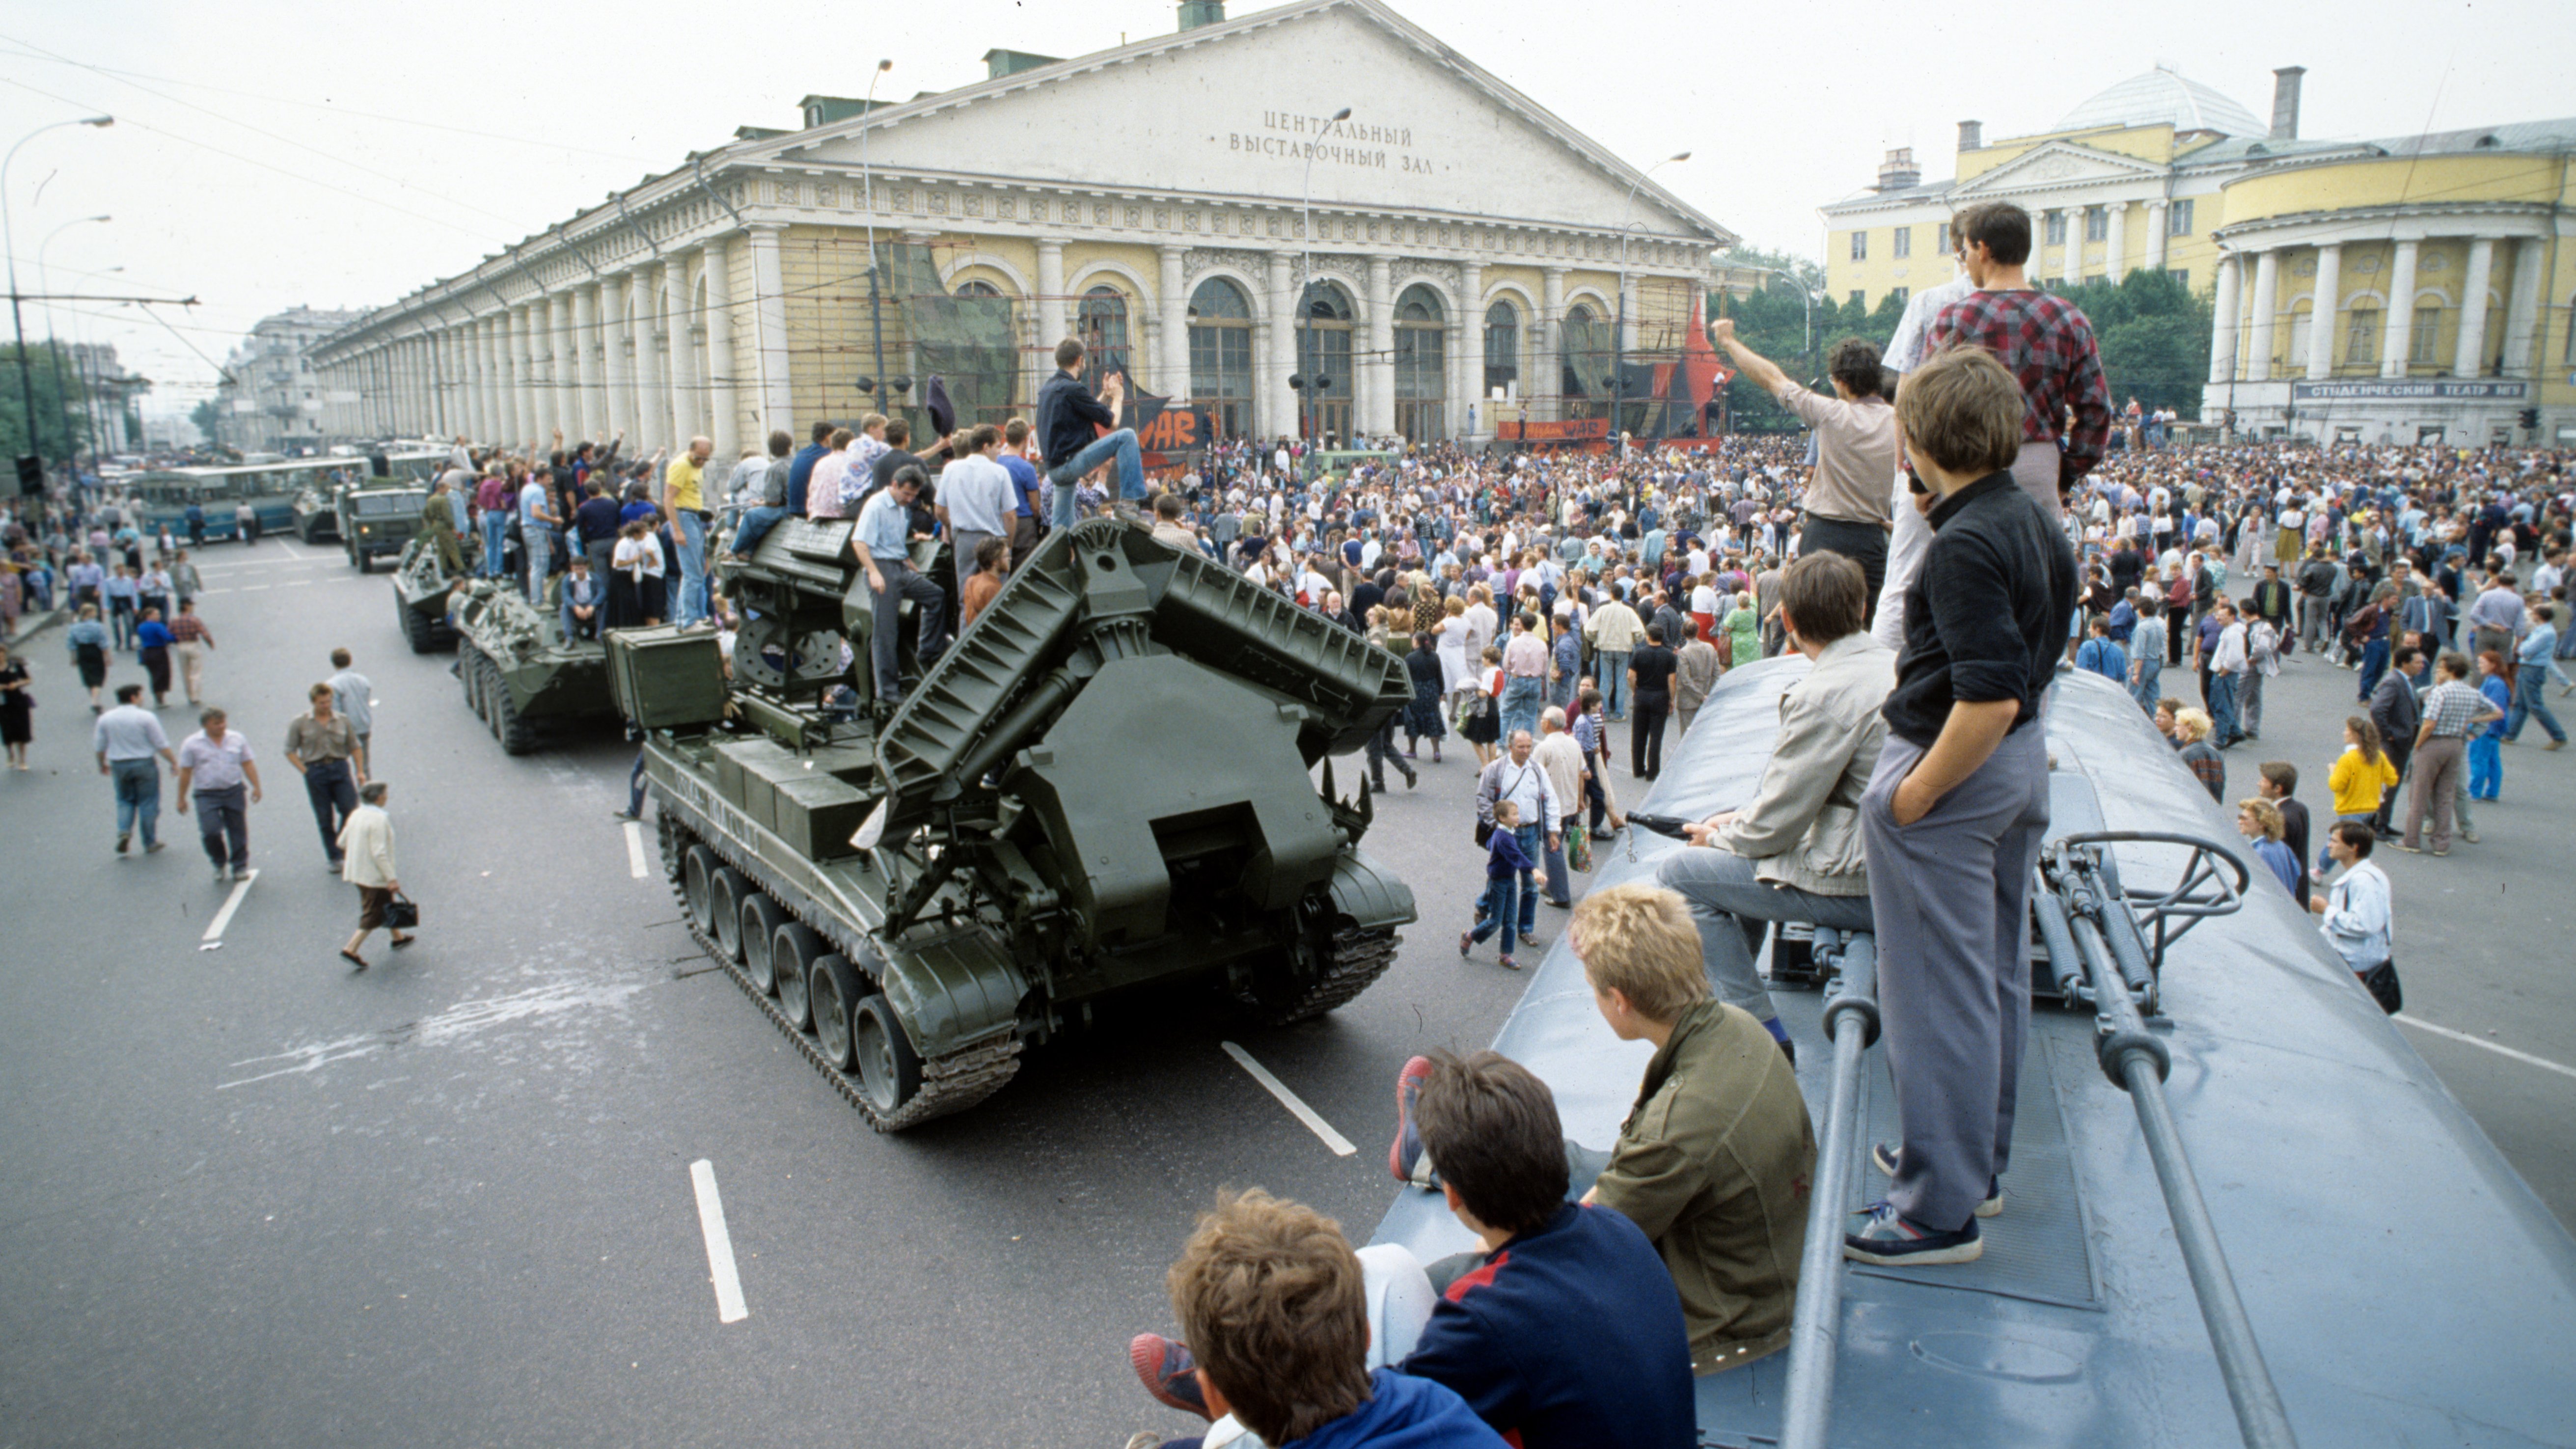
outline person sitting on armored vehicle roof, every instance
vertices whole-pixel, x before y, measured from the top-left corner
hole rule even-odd
[[[1565,1142],[1551,1091],[1534,1073],[1493,1051],[1461,1057],[1444,1052],[1410,1060],[1399,1078],[1398,1162],[1409,1150],[1427,1178],[1433,1160],[1448,1207],[1481,1245],[1421,1269],[1402,1245],[1373,1245],[1361,1257],[1379,1339],[1375,1351],[1399,1372],[1429,1379],[1456,1391],[1490,1427],[1527,1449],[1616,1444],[1644,1449],[1687,1449],[1696,1442],[1692,1379],[1681,1304],[1672,1279],[1644,1234],[1615,1210],[1570,1202],[1574,1164],[1597,1169],[1599,1156]],[[1158,1402],[1206,1414],[1187,1345],[1149,1333],[1130,1342],[1130,1361]],[[1440,1290],[1437,1296],[1404,1292],[1405,1282]]]
[[[1752,801],[1686,827],[1692,848],[1668,853],[1657,868],[1657,883],[1682,895],[1699,929],[1704,961],[1722,999],[1754,1015],[1795,1063],[1794,1050],[1753,961],[1766,921],[1800,921],[1847,931],[1871,930],[1869,883],[1861,845],[1858,807],[1885,741],[1885,723],[1879,712],[1895,682],[1895,653],[1864,630],[1868,598],[1864,570],[1844,554],[1822,551],[1800,557],[1783,575],[1779,608],[1789,640],[1813,666],[1779,698],[1780,732]]]
[[[1376,1443],[1414,1449],[1499,1449],[1506,1443],[1452,1388],[1384,1365],[1397,1327],[1418,1325],[1422,1311],[1401,1288],[1389,1292],[1390,1273],[1371,1273],[1333,1221],[1310,1208],[1256,1190],[1223,1196],[1199,1225],[1166,1277],[1172,1310],[1195,1356],[1173,1375],[1174,1403],[1216,1421],[1207,1438],[1170,1441],[1164,1449],[1254,1449],[1258,1443],[1354,1449]],[[1409,1273],[1413,1290],[1424,1288],[1418,1264]],[[1371,1248],[1381,1267],[1392,1254]],[[1154,1436],[1139,1434],[1129,1444],[1150,1444]]]
[[[871,642],[876,698],[890,706],[902,697],[898,646],[901,600],[908,598],[915,602],[921,660],[925,667],[937,656],[946,596],[937,584],[911,567],[909,521],[912,506],[927,478],[917,464],[898,471],[885,489],[868,499],[851,534],[850,548],[864,566],[873,600]]]

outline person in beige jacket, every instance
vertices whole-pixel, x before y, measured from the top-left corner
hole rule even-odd
[[[393,828],[384,804],[389,791],[383,781],[371,781],[360,789],[360,805],[347,817],[337,841],[343,856],[342,879],[358,888],[360,903],[359,927],[339,953],[361,971],[369,965],[359,951],[373,931],[386,924],[386,907],[400,890],[396,865]],[[397,948],[410,944],[415,936],[391,929],[389,942]]]
[[[1796,648],[1812,662],[1808,673],[1782,693],[1780,733],[1752,802],[1687,827],[1691,846],[1666,855],[1658,866],[1658,883],[1684,897],[1700,933],[1705,964],[1723,1000],[1755,1016],[1794,1062],[1794,1051],[1756,968],[1753,957],[1770,920],[1801,921],[1848,931],[1868,931],[1873,921],[1857,811],[1886,737],[1880,708],[1894,685],[1896,655],[1864,631],[1868,593],[1861,567],[1842,554],[1821,551],[1799,558],[1782,577],[1780,610]]]

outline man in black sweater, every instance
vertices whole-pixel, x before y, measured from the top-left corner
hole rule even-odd
[[[1105,381],[1101,398],[1093,398],[1079,375],[1085,352],[1081,342],[1068,337],[1057,345],[1055,355],[1060,371],[1042,387],[1037,403],[1037,419],[1047,476],[1054,486],[1053,527],[1070,527],[1075,520],[1075,485],[1089,472],[1115,459],[1119,482],[1117,498],[1126,505],[1125,516],[1140,524],[1151,524],[1134,507],[1144,496],[1141,454],[1134,429],[1115,427],[1124,389],[1124,374],[1111,373]],[[1097,426],[1115,429],[1104,435],[1095,435]]]
[[[2029,884],[2049,817],[2048,762],[2039,705],[2065,649],[2076,596],[2076,563],[2064,534],[2013,478],[2025,403],[2019,383],[1991,354],[1971,346],[1944,351],[1902,381],[1897,417],[1934,537],[1904,602],[1905,645],[1883,713],[1889,733],[1860,811],[1879,954],[1883,1025],[1902,1118],[1902,1143],[1875,1146],[1872,1157],[1894,1180],[1859,1232],[1846,1234],[1846,1256],[1868,1263],[1965,1263],[1982,1255],[1978,1219],[2000,1211],[2029,1005],[2025,942]]]

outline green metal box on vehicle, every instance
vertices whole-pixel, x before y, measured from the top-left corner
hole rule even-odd
[[[712,725],[723,717],[725,691],[719,642],[712,630],[665,627],[612,630],[607,637],[611,683],[617,705],[630,720],[645,729],[688,729]]]

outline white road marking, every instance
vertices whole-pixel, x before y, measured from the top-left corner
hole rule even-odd
[[[259,873],[255,868],[242,873],[235,882],[229,896],[213,918],[201,940],[201,950],[211,949],[220,944],[222,937]]]
[[[711,1161],[701,1159],[691,1164],[690,1171],[716,1298],[720,1324],[740,1321],[748,1316]]]
[[[265,584],[241,585],[239,591],[263,591],[269,589],[273,586]]]
[[[2396,1021],[2415,1028],[2470,1045],[2571,1078],[2576,1078],[2576,1068],[2493,1042],[2471,1034],[2435,1024],[2404,1014],[2394,1016]]]
[[[634,879],[644,879],[648,876],[649,870],[640,824],[636,821],[627,821],[624,826],[624,834],[631,874]]]
[[[1222,1049],[1328,1147],[1337,1156],[1352,1156],[1357,1149],[1299,1097],[1236,1043],[1225,1041],[1220,1043]]]
[[[308,586],[315,581],[310,579],[299,579],[286,581],[277,586],[282,587]]]

